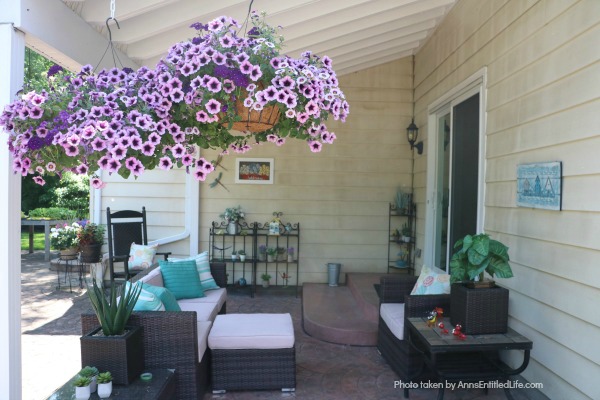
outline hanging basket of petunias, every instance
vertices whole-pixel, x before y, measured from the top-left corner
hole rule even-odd
[[[175,44],[153,70],[144,66],[137,71],[115,68],[94,74],[91,66],[86,66],[76,75],[54,70],[49,91],[29,91],[7,106],[0,117],[0,125],[9,131],[9,149],[14,157],[12,170],[25,176],[32,174],[37,183],[44,184],[43,174],[70,171],[79,174],[92,174],[99,169],[125,177],[141,175],[145,170],[184,167],[199,180],[204,180],[215,167],[197,154],[196,147],[243,153],[250,150],[253,145],[268,141],[281,145],[289,138],[305,141],[312,152],[320,151],[323,144],[333,143],[336,134],[329,132],[324,122],[331,116],[337,120],[345,121],[349,108],[332,67],[331,59],[314,55],[307,51],[298,59],[279,54],[284,40],[275,29],[266,24],[263,14],[252,12],[250,18],[252,28],[243,36],[238,36],[239,24],[230,17],[220,17],[206,24],[196,23],[191,26],[198,32],[194,39]],[[102,187],[104,183],[94,176],[91,181],[94,187]]]

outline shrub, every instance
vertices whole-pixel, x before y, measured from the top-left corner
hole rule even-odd
[[[51,207],[49,208],[37,208],[29,212],[29,217],[34,219],[38,218],[40,219],[63,220],[76,220],[76,215],[75,211],[66,208],[56,207]]]

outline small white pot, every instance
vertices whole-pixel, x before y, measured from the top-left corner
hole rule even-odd
[[[246,255],[239,255],[240,260],[241,262],[245,262],[246,258]]]
[[[82,387],[75,387],[75,399],[78,400],[88,400],[91,394],[90,388],[89,384],[88,386]]]
[[[293,254],[288,254],[287,258],[287,262],[292,262],[294,261],[294,257]]]
[[[262,284],[263,288],[268,288],[269,286],[269,281],[267,281],[263,280]]]
[[[236,255],[231,255],[231,260],[233,261],[237,261],[238,256]]]
[[[98,396],[102,399],[110,397],[110,396],[112,392],[112,380],[111,382],[98,384],[98,393],[97,391]]]
[[[92,393],[96,392],[97,388],[97,376],[93,376],[91,379],[90,388],[90,393]]]

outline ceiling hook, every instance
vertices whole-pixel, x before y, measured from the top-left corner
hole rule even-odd
[[[106,20],[106,25],[108,32],[109,38],[109,42],[113,43],[112,42],[112,33],[109,24],[109,22],[111,19],[115,21],[116,24],[118,29],[120,29],[119,23],[118,22],[116,18],[112,17],[108,17]]]

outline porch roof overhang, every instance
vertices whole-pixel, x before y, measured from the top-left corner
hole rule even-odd
[[[338,76],[398,59],[416,53],[457,0],[255,0],[252,9],[266,11],[270,25],[283,27],[282,33],[286,40],[285,53],[296,58],[304,50],[332,57]],[[115,18],[119,21],[120,30],[111,22],[112,39],[119,51],[118,55],[124,66],[134,67],[145,66],[153,67],[173,43],[191,38],[195,32],[188,27],[195,22],[207,22],[221,15],[227,15],[244,22],[251,1],[245,0],[222,0],[218,2],[200,2],[196,0],[115,0]],[[72,70],[78,70],[81,65],[98,63],[107,45],[108,32],[105,22],[110,15],[110,0],[22,0],[21,24],[17,27],[25,32],[27,45]],[[102,67],[114,66],[112,57],[105,57]]]

